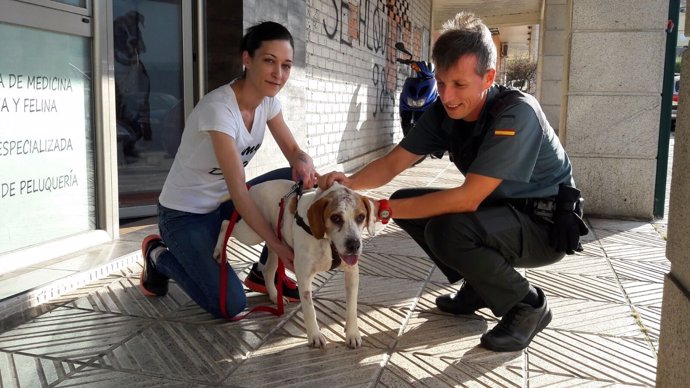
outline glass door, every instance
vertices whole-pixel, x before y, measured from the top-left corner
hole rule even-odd
[[[120,219],[155,215],[158,197],[177,150],[184,125],[185,113],[185,77],[185,52],[191,52],[191,37],[186,40],[183,25],[189,25],[191,18],[190,2],[179,0],[113,0],[114,67],[115,71]]]

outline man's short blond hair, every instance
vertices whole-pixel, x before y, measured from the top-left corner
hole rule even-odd
[[[441,34],[434,44],[432,51],[432,60],[437,68],[445,70],[454,65],[461,56],[468,54],[474,54],[477,59],[476,73],[481,76],[491,69],[495,69],[497,57],[497,52],[489,28],[483,23],[481,19],[472,13],[463,11],[456,14],[454,18],[443,23]]]

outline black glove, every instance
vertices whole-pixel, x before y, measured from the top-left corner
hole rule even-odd
[[[574,254],[575,251],[582,252],[583,250],[580,240],[580,236],[586,235],[589,231],[586,225],[582,219],[583,214],[582,201],[579,190],[575,188],[560,184],[553,216],[553,224],[550,231],[549,238],[550,245],[558,252],[564,252],[567,254]]]

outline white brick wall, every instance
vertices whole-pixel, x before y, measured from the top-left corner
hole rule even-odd
[[[301,147],[311,155],[318,170],[323,173],[334,169],[351,171],[386,152],[402,138],[398,116],[398,97],[402,84],[409,73],[407,67],[395,63],[395,44],[400,28],[405,45],[418,57],[428,58],[431,15],[431,0],[396,0],[391,8],[387,8],[385,0],[306,0],[305,21],[306,62],[303,73],[293,70],[288,86],[279,94],[285,117]],[[287,164],[268,135],[261,152],[248,167],[248,176]],[[351,10],[349,21],[342,20],[343,8]],[[389,13],[399,16],[402,22],[393,22]]]
[[[404,66],[395,64],[393,45],[397,39],[396,27],[402,24],[390,22],[387,1],[365,0],[307,0],[306,61],[306,76],[309,80],[307,93],[308,99],[306,110],[309,144],[314,147],[309,149],[317,164],[317,168],[327,170],[334,168],[349,170],[357,167],[386,151],[400,140],[402,135],[398,118],[398,95],[403,82],[408,73]],[[407,46],[416,49],[415,54],[420,54],[420,43],[424,35],[428,41],[431,15],[431,0],[413,1],[396,1],[391,11],[409,20],[409,30],[403,33],[404,41]],[[343,20],[343,8],[350,10],[350,20]],[[428,57],[428,43],[424,58]]]

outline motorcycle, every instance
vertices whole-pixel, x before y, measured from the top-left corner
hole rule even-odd
[[[413,70],[413,74],[405,79],[399,100],[399,113],[404,137],[409,131],[425,110],[432,105],[438,96],[437,88],[433,70],[432,64],[428,62],[413,60],[413,54],[408,51],[402,42],[397,42],[394,47],[399,51],[407,55],[408,59],[396,58],[396,62],[407,65]]]
[[[436,82],[434,75],[433,65],[429,62],[413,60],[413,54],[407,50],[402,42],[397,42],[394,47],[399,51],[407,55],[408,59],[396,58],[396,62],[410,66],[413,71],[412,75],[405,79],[399,99],[399,113],[403,136],[407,135],[411,129],[427,108],[429,108],[436,100],[438,96],[438,92]],[[432,158],[442,158],[443,152],[431,154]]]

